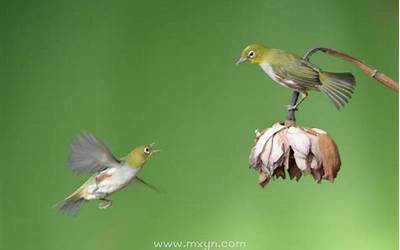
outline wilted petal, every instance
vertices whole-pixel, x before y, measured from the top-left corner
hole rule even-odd
[[[260,171],[259,183],[264,187],[274,177],[278,178],[280,177],[285,178],[285,171],[287,170],[291,179],[299,180],[304,174],[311,174],[318,183],[323,179],[333,180],[336,176],[340,166],[340,159],[338,150],[336,144],[326,132],[320,129],[312,128],[313,129],[298,127],[291,125],[284,126],[277,123],[273,127],[260,132],[256,131],[256,136],[255,145],[252,149],[250,155],[250,163]]]
[[[278,164],[280,164],[284,151],[283,145],[280,133],[276,133],[270,141],[272,141],[272,148],[270,157],[270,161],[273,165]]]
[[[282,139],[280,133],[276,133],[276,134],[272,136],[270,140],[268,140],[266,144],[263,152],[261,153],[260,158],[264,165],[266,165],[272,171],[283,163],[284,152],[284,148]]]
[[[305,131],[298,127],[290,127],[287,131],[287,138],[290,145],[293,150],[298,152],[306,157],[309,153],[310,149],[310,140]]]
[[[319,135],[320,134],[327,134],[327,132],[321,129],[317,128],[313,128],[309,129],[309,130],[313,131]]]
[[[306,130],[309,137],[311,144],[310,153],[312,160],[311,158],[310,167],[312,169],[317,169],[321,167],[322,161],[319,150],[319,140],[318,135],[314,130],[311,134],[308,130]]]
[[[260,172],[259,177],[259,183],[258,181],[259,185],[262,185],[260,186],[265,187],[268,183],[270,179],[270,177],[266,175],[262,172]]]
[[[311,143],[310,139],[305,131],[298,127],[290,127],[287,132],[287,139],[290,145],[294,152],[294,156],[297,165],[300,170],[304,171],[307,169],[308,165],[307,157],[308,157],[310,151]]]
[[[273,136],[271,136],[271,137],[266,143],[264,146],[264,148],[260,155],[259,159],[260,159],[263,165],[267,168],[268,168],[268,171],[272,171],[272,169],[271,165],[272,165],[270,161],[270,157],[272,153],[273,147],[272,149],[273,143]]]
[[[251,167],[256,167],[258,164],[257,160],[254,156],[255,147],[253,147],[250,152],[249,159],[249,163]]]
[[[282,130],[275,134],[274,138],[274,142],[273,142],[276,148],[277,149],[272,152],[271,158],[273,162],[275,168],[282,166],[284,166],[284,164],[286,160],[289,156],[289,152],[290,148],[288,141],[287,143],[286,134],[286,130]]]
[[[286,176],[284,166],[282,165],[278,167],[275,170],[273,175],[278,178],[281,177],[283,179],[285,179]]]
[[[291,179],[295,178],[297,182],[301,178],[302,174],[301,170],[298,168],[295,160],[293,156],[293,150],[290,150],[290,156],[288,160],[288,171],[290,179]]]
[[[322,179],[322,169],[311,169],[311,173],[314,179],[315,179],[319,184]]]
[[[330,136],[327,134],[322,134],[318,136],[319,138],[319,150],[321,155],[323,168],[324,172],[323,178],[332,182],[337,175],[338,170],[339,171],[341,163],[340,157],[337,146]]]
[[[263,173],[269,177],[271,177],[273,172],[272,168],[268,165],[267,165],[263,162],[261,162],[261,166],[260,168]]]
[[[294,157],[298,168],[302,171],[306,171],[308,169],[308,165],[307,158],[304,157],[304,155],[299,153],[295,151],[294,153]]]
[[[259,161],[259,157],[260,155],[263,151],[266,144],[276,132],[283,128],[283,126],[279,124],[275,124],[272,128],[267,129],[259,138],[250,155],[249,159],[252,166],[257,166]]]
[[[317,159],[313,154],[311,157],[311,160],[309,164],[311,169],[319,169],[320,167],[320,165]]]

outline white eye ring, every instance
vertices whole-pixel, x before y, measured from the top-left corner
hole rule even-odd
[[[249,58],[253,58],[257,55],[256,54],[252,49],[251,51],[249,51],[248,56]]]
[[[149,154],[151,150],[150,149],[149,147],[145,147],[144,149],[144,153]]]

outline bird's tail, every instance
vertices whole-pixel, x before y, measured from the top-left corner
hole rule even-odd
[[[75,215],[77,214],[82,206],[86,201],[82,193],[82,187],[81,187],[62,201],[55,205],[58,207],[59,211],[66,214]]]
[[[320,91],[327,95],[336,108],[339,109],[345,106],[348,102],[352,95],[354,91],[355,85],[355,80],[354,76],[350,73],[337,73],[321,72],[319,75],[320,82],[323,83],[318,87]]]

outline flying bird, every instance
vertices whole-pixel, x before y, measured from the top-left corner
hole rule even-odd
[[[74,192],[67,197],[58,205],[61,212],[72,214],[78,213],[82,205],[87,202],[94,200],[100,200],[99,206],[100,210],[111,206],[112,202],[109,198],[111,194],[120,190],[132,182],[136,180],[143,183],[153,189],[157,189],[137,176],[151,155],[159,150],[154,149],[154,143],[145,145],[139,146],[134,149],[125,157],[121,159],[117,159],[106,145],[92,134],[88,133],[82,133],[74,139],[70,147],[70,151],[68,164],[72,171],[79,175],[82,174],[93,174],[90,178]]]

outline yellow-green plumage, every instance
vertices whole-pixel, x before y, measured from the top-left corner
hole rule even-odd
[[[136,148],[127,156],[124,158],[128,165],[133,168],[140,168],[144,166],[144,164],[150,155],[145,153],[145,147],[150,148],[152,147],[151,143],[150,145],[143,145]]]
[[[256,44],[253,44],[248,46],[243,50],[238,63],[247,62],[254,64],[258,64],[273,80],[282,85],[302,93],[306,95],[309,90],[321,91],[329,97],[332,102],[338,109],[344,106],[349,100],[354,91],[355,81],[354,76],[350,73],[333,73],[325,72],[316,66],[296,55],[279,49],[276,49]]]

